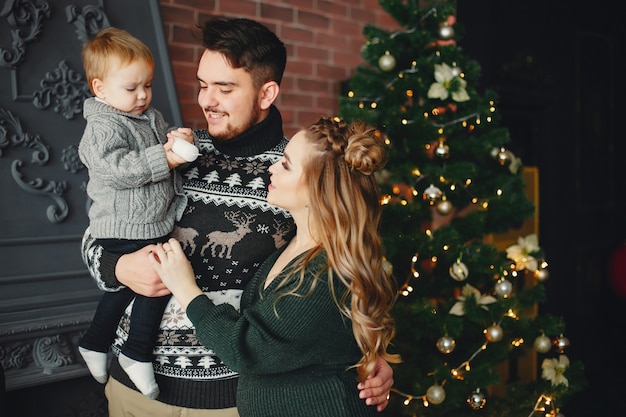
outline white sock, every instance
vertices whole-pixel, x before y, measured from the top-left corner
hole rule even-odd
[[[130,358],[120,353],[119,358],[119,363],[128,375],[137,388],[147,397],[151,399],[156,399],[159,394],[159,388],[156,382],[152,362],[140,362]]]
[[[108,375],[107,368],[107,353],[90,350],[79,346],[79,351],[81,355],[85,361],[88,368],[91,374],[94,378],[98,382],[103,384],[107,382]]]

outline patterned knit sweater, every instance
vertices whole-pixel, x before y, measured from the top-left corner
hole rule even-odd
[[[223,143],[213,141],[204,130],[195,132],[202,155],[182,172],[184,191],[188,198],[188,205],[182,218],[175,227],[173,234],[181,243],[192,264],[199,285],[208,297],[216,303],[228,303],[238,310],[243,289],[265,259],[288,241],[293,235],[293,221],[284,211],[268,204],[266,198],[269,181],[268,167],[281,157],[287,141],[282,132],[282,120],[278,110],[273,106],[270,115],[263,121],[237,137]],[[212,409],[234,407],[238,374],[227,366],[213,351],[210,346],[203,346],[196,336],[196,330],[173,296],[164,313],[160,333],[156,342],[154,367],[161,394],[157,400],[165,403],[189,408]],[[106,291],[117,291],[120,285],[114,277],[115,265],[120,256],[105,252],[95,244],[87,229],[82,250],[84,260],[99,287]],[[130,320],[127,314],[121,320],[113,350],[117,354],[127,335]],[[115,379],[130,387],[135,387],[115,359],[109,372]]]
[[[241,302],[241,314],[228,304],[215,305],[206,297],[201,295],[192,300],[187,309],[188,315],[196,326],[198,339],[215,350],[222,360],[241,373],[237,394],[237,406],[240,417],[337,417],[380,416],[375,407],[365,405],[365,400],[359,399],[355,369],[346,369],[360,360],[361,354],[353,335],[351,321],[340,312],[333,298],[327,277],[325,254],[316,255],[308,264],[303,287],[297,290],[299,296],[290,295],[280,298],[287,292],[292,291],[300,278],[299,273],[290,277],[285,285],[279,285],[283,279],[282,273],[263,290],[266,277],[284,247],[270,257],[260,268],[244,291]],[[347,289],[339,279],[334,279],[334,291],[340,297]],[[320,276],[311,293],[306,295],[316,276]],[[283,271],[289,270],[295,259]]]

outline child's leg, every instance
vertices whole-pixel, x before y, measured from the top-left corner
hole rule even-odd
[[[101,383],[105,383],[107,379],[107,353],[112,342],[115,336],[115,331],[117,327],[124,310],[132,299],[133,293],[128,289],[123,289],[117,292],[110,292],[104,293],[97,307],[92,323],[82,338],[79,347],[79,352],[85,361],[90,372],[94,378]]]
[[[157,397],[159,392],[155,377],[152,363],[153,359],[153,351],[165,307],[171,296],[157,297],[145,297],[136,295],[130,319],[130,327],[127,341],[124,344],[119,357],[120,364],[140,391],[145,395],[153,399]]]

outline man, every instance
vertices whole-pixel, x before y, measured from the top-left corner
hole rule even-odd
[[[215,18],[202,24],[204,52],[199,62],[197,74],[199,85],[198,102],[207,121],[207,129],[194,132],[198,139],[201,156],[183,171],[183,185],[189,204],[173,234],[181,243],[193,266],[197,281],[203,292],[216,303],[227,302],[238,308],[241,291],[262,262],[293,235],[293,222],[286,212],[267,203],[268,167],[281,157],[287,141],[283,134],[281,114],[274,105],[286,63],[286,48],[279,38],[264,26],[252,20]],[[195,329],[173,297],[165,310],[155,350],[154,367],[160,394],[156,401],[147,399],[137,391],[114,357],[105,391],[109,404],[109,417],[142,415],[237,416],[235,397],[238,375],[195,338]],[[114,291],[123,285],[142,295],[161,296],[170,293],[150,265],[148,254],[155,248],[148,246],[139,251],[121,256],[108,253],[94,243],[87,229],[83,243],[83,257],[99,287],[106,291]],[[361,386],[361,398],[383,410],[387,404],[387,395],[393,382],[391,369],[385,361],[379,361],[378,373]],[[112,348],[118,353],[130,324],[123,318],[117,333],[119,337]]]

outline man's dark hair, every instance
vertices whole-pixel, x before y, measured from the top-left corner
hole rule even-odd
[[[233,68],[243,68],[251,74],[254,83],[257,88],[269,81],[274,81],[280,85],[286,64],[287,54],[285,46],[275,33],[260,23],[250,19],[240,18],[214,17],[206,21],[200,26],[203,38],[203,46],[211,51],[218,52],[224,55]]]

